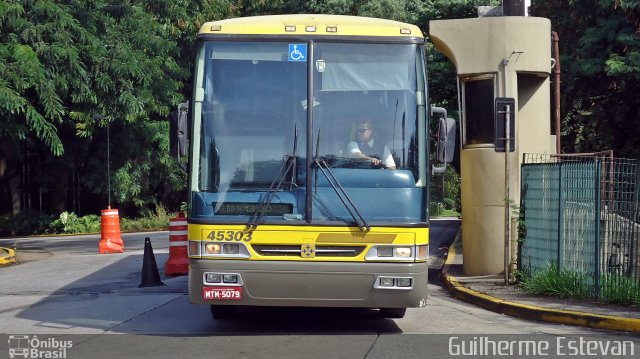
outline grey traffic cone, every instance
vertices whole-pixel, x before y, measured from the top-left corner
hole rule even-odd
[[[143,264],[141,276],[141,282],[139,288],[145,287],[160,286],[166,285],[161,281],[158,268],[156,262],[151,243],[150,238],[146,236],[145,241],[143,260]]]

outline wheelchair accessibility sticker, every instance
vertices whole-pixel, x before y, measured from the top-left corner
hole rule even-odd
[[[300,62],[304,62],[306,61],[307,53],[307,44],[289,44],[288,61]]]

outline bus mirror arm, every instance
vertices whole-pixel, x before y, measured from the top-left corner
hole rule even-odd
[[[441,114],[442,116],[442,118],[447,118],[447,111],[446,109],[441,107],[431,106],[431,116],[433,116],[435,114]]]
[[[436,146],[436,161],[442,164],[436,167],[435,163],[432,167],[432,175],[445,173],[448,163],[452,163],[455,149],[456,125],[455,119],[450,118],[441,118],[438,124],[438,128]]]

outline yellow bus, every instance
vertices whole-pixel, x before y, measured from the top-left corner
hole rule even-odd
[[[193,97],[190,102],[188,249],[189,253],[189,296],[190,302],[210,305],[213,318],[231,317],[240,306],[355,307],[379,309],[383,317],[402,318],[407,308],[426,305],[427,287],[429,179],[430,175],[428,134],[430,109],[427,94],[424,36],[417,26],[394,21],[359,17],[323,15],[273,15],[230,19],[203,24],[198,35]]]

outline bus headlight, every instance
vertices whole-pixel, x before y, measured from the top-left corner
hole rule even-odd
[[[390,258],[388,259],[397,258],[408,259],[412,258],[412,246],[375,246],[375,252],[377,257]],[[369,252],[372,253],[372,251]]]
[[[395,281],[396,286],[399,287],[404,288],[413,286],[412,285],[412,278],[396,278]]]
[[[394,278],[388,277],[380,277],[379,280],[379,286],[382,287],[393,287],[394,285]]]
[[[412,248],[410,247],[396,247],[394,251],[395,256],[399,258],[411,258],[412,256]]]
[[[374,245],[369,250],[365,256],[365,260],[370,261],[423,261],[428,259],[428,245],[400,245],[396,246],[390,245]]]
[[[205,246],[204,254],[207,255],[214,254],[220,254],[221,252],[221,245],[217,243],[206,243]]]
[[[384,289],[405,290],[409,290],[413,289],[413,277],[381,276],[376,278],[374,285],[374,289]]]
[[[386,246],[382,247],[377,247],[377,255],[380,257],[393,257],[393,250],[394,248],[390,246]]]
[[[228,286],[242,286],[244,283],[241,274],[237,273],[208,272],[204,272],[203,275],[203,285]]]
[[[236,274],[224,274],[223,277],[223,282],[226,283],[233,284],[237,284],[238,282],[238,277],[240,277]]]
[[[244,243],[232,243],[214,242],[202,241],[203,250],[202,257],[208,257],[231,258],[249,258],[250,254],[248,249]]]
[[[222,274],[216,273],[205,273],[205,283],[221,283],[222,281]]]
[[[225,254],[229,254],[236,255],[240,253],[240,246],[237,244],[224,244],[223,247],[223,253]]]

